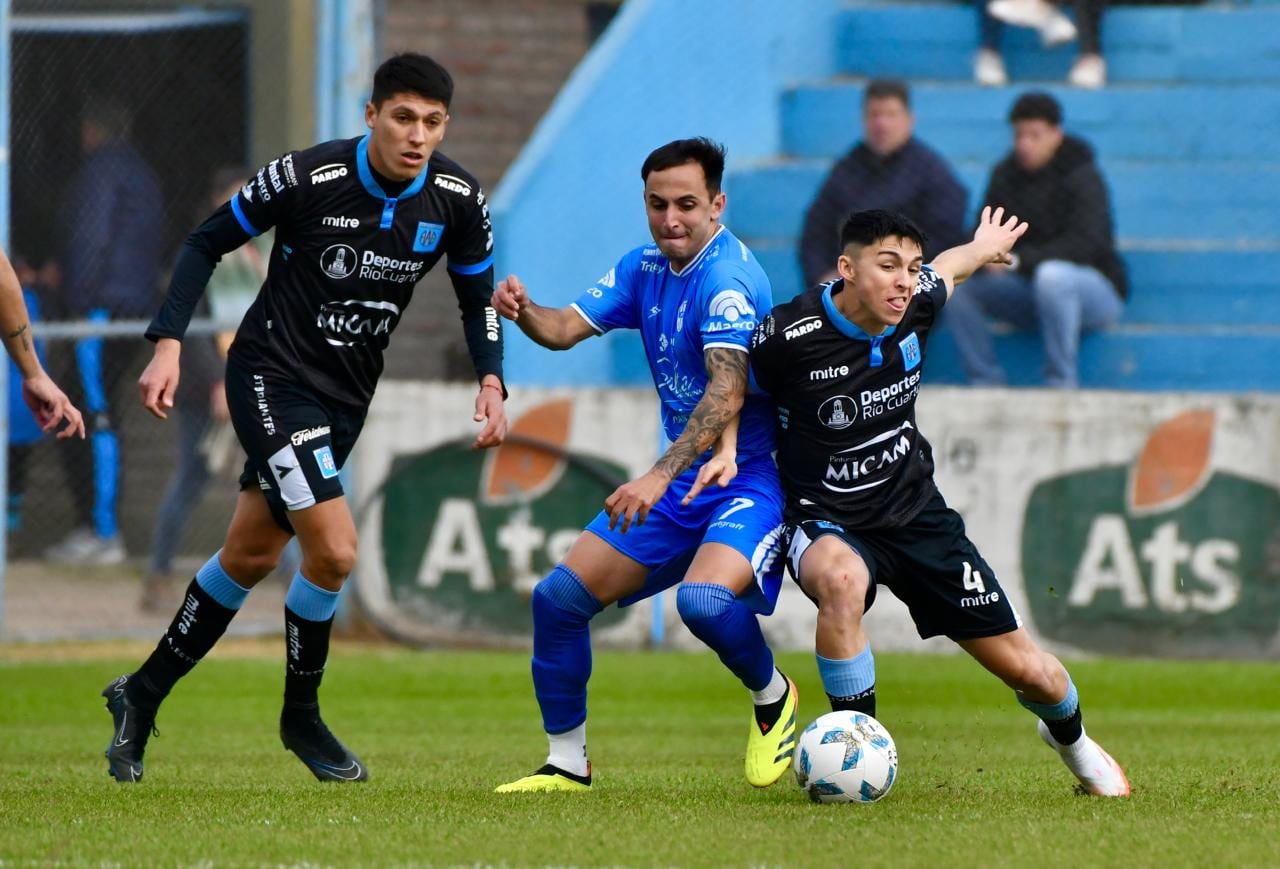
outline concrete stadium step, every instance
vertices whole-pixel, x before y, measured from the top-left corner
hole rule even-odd
[[[1249,85],[1119,85],[1100,91],[1084,91],[1058,85],[1045,88],[1063,103],[1066,130],[1085,137],[1105,159],[1275,161],[1276,142],[1280,127],[1280,87]],[[1021,88],[984,88],[970,84],[913,84],[912,99],[918,137],[953,161],[990,161],[1010,150],[1010,135],[1006,117]],[[865,82],[837,81],[795,87],[782,96],[783,152],[794,157],[833,159],[844,154],[860,136],[860,109]]]
[[[1121,252],[1129,273],[1131,289],[1123,320],[1125,324],[1167,326],[1185,325],[1250,327],[1260,323],[1280,324],[1280,272],[1274,266],[1280,251],[1242,251],[1223,248],[1188,251],[1170,250],[1130,250]],[[747,242],[770,278],[775,302],[788,301],[804,289],[795,242],[747,238]]]
[[[1280,209],[1276,209],[1274,191],[1280,190],[1280,163],[1244,164],[1237,162],[1148,164],[1144,162],[1102,159],[1101,165],[1112,195],[1117,234],[1122,239],[1213,240],[1225,242],[1271,241],[1280,237]],[[730,198],[726,221],[740,237],[789,238],[799,237],[804,213],[829,169],[829,161],[781,161],[735,170],[724,184]],[[971,209],[985,189],[990,166],[965,161],[954,167],[969,191]]]
[[[1103,14],[1102,43],[1111,81],[1161,81],[1242,82],[1280,79],[1280,7],[1266,6],[1193,8],[1139,7],[1110,8]],[[978,43],[978,18],[971,4],[897,4],[852,5],[843,12],[836,30],[840,70],[853,75],[893,75],[912,79],[967,80],[972,77],[973,55]],[[1074,44],[1047,50],[1040,45],[1038,35],[1025,28],[1006,28],[1002,38],[1002,53],[1014,81],[1063,80],[1077,52]]]
[[[1190,328],[1162,330],[1121,327],[1112,331],[1084,336],[1080,351],[1080,382],[1083,387],[1128,390],[1207,391],[1280,391],[1280,367],[1273,363],[1280,355],[1280,327],[1245,332]],[[1042,384],[1043,354],[1038,336],[1028,333],[1013,333],[996,336],[996,350],[1013,386]],[[925,366],[926,384],[964,384],[965,380],[954,337],[944,325],[929,341]]]

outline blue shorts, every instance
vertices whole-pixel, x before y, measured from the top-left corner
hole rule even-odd
[[[781,548],[783,500],[777,470],[770,455],[745,460],[728,488],[708,487],[687,507],[680,503],[696,479],[698,468],[691,468],[675,480],[658,503],[650,511],[643,526],[633,524],[625,534],[609,528],[609,515],[603,511],[585,528],[623,554],[651,569],[643,589],[618,601],[620,606],[627,606],[680,583],[701,544],[711,542],[724,544],[742,553],[754,569],[755,585],[740,597],[754,612],[766,615],[773,611],[780,591],[783,563]]]

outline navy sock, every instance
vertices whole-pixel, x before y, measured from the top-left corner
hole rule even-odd
[[[318,691],[326,665],[332,624],[340,593],[318,587],[309,581],[298,571],[294,577],[287,594],[285,608],[287,663],[285,682],[285,701],[287,706],[299,706],[314,707],[318,702]]]
[[[844,659],[833,659],[815,654],[819,672],[833,711],[855,711],[876,717],[876,704],[874,659],[869,643],[864,650],[852,658]]]
[[[723,663],[749,690],[760,691],[770,683],[775,669],[773,655],[764,638],[754,613],[726,587],[707,583],[683,583],[677,591],[677,608],[685,624],[696,637],[717,653]]]
[[[156,648],[125,686],[130,702],[148,709],[156,709],[180,678],[186,675],[215,646],[250,591],[240,586],[225,573],[219,562],[219,554],[215,553],[200,570],[187,589],[181,606]]]
[[[586,690],[592,667],[589,622],[603,608],[574,572],[558,564],[535,588],[532,600],[534,631],[532,670],[535,692],[542,714],[544,730],[550,734],[563,733],[581,725],[586,719]]]

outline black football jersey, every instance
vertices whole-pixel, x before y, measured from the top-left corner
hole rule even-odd
[[[368,406],[383,368],[383,354],[419,280],[447,253],[449,270],[464,275],[483,273],[492,267],[492,232],[485,195],[472,175],[436,150],[424,171],[395,197],[382,190],[368,160],[367,137],[332,141],[281,156],[264,166],[232,199],[231,208],[242,228],[252,236],[276,228],[266,281],[239,328],[229,356],[248,370],[300,380],[321,394],[348,405]],[[495,321],[491,334],[500,338]]]
[[[837,310],[834,299],[843,289],[842,279],[809,291],[773,309],[754,332],[750,354],[754,382],[773,397],[778,407],[777,461],[786,496],[786,521],[825,519],[855,530],[896,527],[909,521],[934,494],[932,450],[916,426],[915,411],[928,337],[948,292],[942,279],[926,265],[900,323],[879,336],[869,336]]]

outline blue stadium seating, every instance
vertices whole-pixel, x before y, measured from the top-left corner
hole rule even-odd
[[[730,197],[727,224],[750,242],[774,283],[775,299],[789,299],[802,289],[795,248],[805,209],[832,162],[859,136],[859,107],[866,76],[897,75],[911,80],[918,135],[950,160],[970,192],[971,208],[982,194],[991,166],[1008,151],[1007,110],[1018,93],[1033,87],[1051,91],[1063,101],[1067,128],[1094,144],[1111,190],[1121,248],[1133,285],[1124,320],[1114,331],[1086,337],[1081,350],[1081,383],[1099,389],[1280,390],[1280,273],[1274,267],[1280,242],[1280,4],[1264,3],[1226,7],[1126,7],[1107,10],[1102,32],[1111,85],[1096,93],[1063,86],[1075,47],[1044,51],[1031,31],[1008,30],[1004,54],[1013,82],[1008,88],[982,89],[969,83],[977,40],[975,16],[970,4],[900,3],[851,4],[842,14],[835,44],[841,74],[834,79],[796,84],[780,100],[784,153],[750,166],[736,166],[725,185]],[[1015,384],[1039,383],[1041,352],[1036,335],[1006,334],[997,337],[998,350]],[[954,342],[944,329],[930,346],[929,374],[937,382],[962,382]]]

